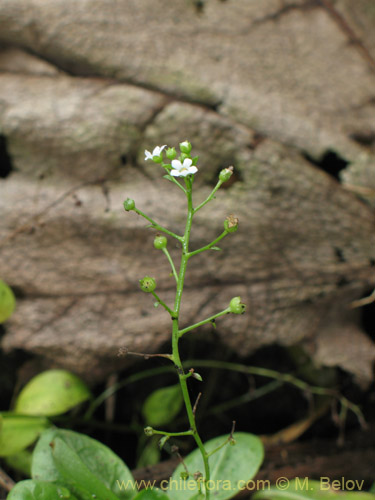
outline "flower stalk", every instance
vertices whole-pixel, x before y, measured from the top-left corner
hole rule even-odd
[[[190,396],[187,383],[188,379],[194,378],[202,382],[202,377],[192,368],[185,373],[179,350],[179,341],[182,336],[192,330],[209,323],[214,325],[217,318],[232,313],[243,313],[245,305],[241,304],[239,297],[233,298],[227,308],[207,318],[180,330],[180,314],[184,285],[188,262],[190,258],[207,250],[214,249],[219,250],[215,246],[220,240],[237,229],[238,220],[230,216],[224,222],[224,231],[210,243],[198,249],[190,251],[190,238],[194,215],[215,197],[215,194],[222,184],[228,180],[234,171],[232,166],[220,172],[219,179],[209,196],[194,209],[192,191],[194,176],[198,171],[196,164],[198,157],[192,158],[191,153],[192,146],[187,140],[180,144],[180,154],[178,158],[175,148],[169,148],[165,151],[166,146],[156,146],[152,153],[145,151],[145,159],[153,161],[166,170],[167,174],[163,177],[178,186],[185,193],[187,205],[186,222],[183,236],[178,235],[159,224],[136,207],[133,200],[127,199],[124,203],[125,211],[133,211],[147,220],[153,228],[179,241],[182,248],[178,271],[167,248],[167,237],[157,234],[154,241],[154,247],[164,253],[171,267],[173,276],[176,283],[176,290],[173,308],[167,305],[155,292],[156,283],[153,278],[147,277],[140,281],[141,287],[144,292],[150,292],[156,300],[156,307],[159,303],[169,314],[172,320],[172,352],[168,357],[173,363],[176,369],[183,398],[190,429],[182,432],[169,432],[146,427],[144,432],[150,436],[157,434],[164,436],[163,440],[175,436],[192,436],[201,453],[204,469],[197,480],[199,489],[210,481],[210,475],[209,456],[215,452],[208,453],[199,434],[196,423],[196,414],[199,398],[193,405]],[[204,488],[204,499],[209,500],[210,496],[209,488]],[[222,444],[218,449],[233,440],[231,432],[231,438]],[[163,157],[164,153],[171,164],[165,163]],[[176,179],[180,177],[184,180],[181,183]]]

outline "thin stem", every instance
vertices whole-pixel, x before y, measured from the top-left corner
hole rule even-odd
[[[174,314],[174,312],[160,299],[156,293],[157,292],[151,291],[152,294],[159,304],[163,306],[172,317]]]
[[[223,182],[219,180],[214,188],[208,197],[199,205],[194,209],[193,210],[194,215],[197,212],[202,208],[209,202],[213,199],[216,192],[219,189]]]
[[[176,432],[169,432],[153,429],[152,428],[153,434],[154,435],[162,435],[170,437],[183,436],[189,436],[193,435],[193,432],[190,428],[188,431]]]
[[[191,402],[187,384],[186,376],[184,372],[179,352],[179,318],[181,302],[188,259],[189,259],[189,243],[192,223],[194,212],[192,201],[192,178],[189,176],[185,178],[187,202],[188,208],[184,236],[182,240],[182,253],[179,274],[177,282],[175,302],[174,308],[175,314],[172,318],[172,355],[174,363],[177,369],[181,389],[190,426],[194,439],[201,453],[204,465],[205,473],[205,481],[209,481],[210,477],[210,471],[207,453],[197,430],[194,410]],[[206,500],[209,500],[210,492],[206,487]]]
[[[229,307],[224,310],[206,319],[194,324],[179,331],[179,337],[181,337],[186,333],[196,328],[205,324],[214,322],[215,319],[219,317],[230,313],[230,311]]]
[[[181,236],[180,236],[167,229],[162,226],[161,226],[151,218],[135,207],[133,210],[139,215],[141,216],[150,222],[154,228],[167,234],[173,237],[182,243],[183,239]]]
[[[231,432],[227,439],[220,445],[216,448],[210,452],[209,451],[208,456],[211,456],[217,452],[233,440],[233,435],[235,426],[235,422],[233,422],[233,424]]]
[[[192,252],[189,252],[188,256],[189,258],[204,251],[211,249],[211,248],[228,234],[228,231],[224,230],[222,234],[209,244],[203,247]]]
[[[176,281],[177,284],[178,280],[178,276],[172,259],[166,247],[162,249],[163,252],[166,256],[169,262],[172,269],[172,272],[174,277]]]

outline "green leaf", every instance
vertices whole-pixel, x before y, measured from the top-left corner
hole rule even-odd
[[[168,175],[165,175],[162,177],[168,180],[173,182],[173,180],[172,176],[167,174]]]
[[[25,480],[17,483],[13,488],[7,497],[7,500],[56,500],[60,499],[73,500],[78,500],[65,486],[54,483],[32,480]]]
[[[213,246],[209,248],[212,250],[219,251],[221,251],[223,250],[219,247],[217,246]]]
[[[160,462],[161,453],[158,444],[158,440],[153,439],[149,439],[145,436],[147,440],[145,447],[143,449],[137,462],[136,468],[140,468],[149,466],[154,465]]]
[[[12,290],[4,281],[0,280],[0,324],[6,321],[12,314],[15,308],[15,297]]]
[[[162,490],[154,488],[150,489],[145,489],[140,492],[134,499],[135,500],[169,500],[169,498]]]
[[[240,489],[243,481],[243,484],[255,476],[263,460],[264,453],[262,441],[256,436],[248,433],[237,432],[234,436],[236,444],[232,446],[228,443],[219,450],[209,457],[209,462],[211,474],[209,486],[212,497],[216,500],[225,500],[234,497]],[[196,449],[183,460],[190,474],[190,478],[184,481],[179,474],[185,470],[181,463],[174,472],[169,486],[168,495],[173,500],[184,500],[198,494],[198,487],[196,481],[191,477],[195,472],[200,471],[204,476],[204,466],[200,451]],[[224,443],[228,436],[220,436],[209,441],[204,445],[208,453],[210,453]]]
[[[183,397],[181,391],[179,384],[159,389],[150,394],[144,403],[142,410],[143,416],[147,425],[158,427],[169,423],[174,420],[177,415],[180,411],[183,405]]]
[[[91,397],[90,391],[80,378],[70,372],[63,370],[49,370],[39,374],[29,381],[19,394],[15,404],[15,412],[30,415],[35,415],[54,416],[62,414]]]
[[[128,500],[133,498],[136,492],[133,478],[129,470],[122,460],[105,445],[81,433],[59,429],[50,429],[42,434],[34,450],[32,464],[32,478],[49,481],[58,481],[65,484],[82,500],[92,500],[92,495],[109,500]]]
[[[25,476],[30,477],[31,475],[31,467],[32,453],[27,450],[22,450],[16,454],[6,457],[5,460],[8,466],[24,474]]]
[[[330,481],[329,478],[322,478],[321,481],[311,480],[307,478],[298,478],[289,481],[286,479],[281,483],[259,491],[253,495],[252,500],[335,500],[375,500],[375,495],[360,491],[342,491],[338,490],[340,481]],[[363,481],[358,481],[356,485],[354,481],[352,487],[356,487],[360,489],[363,485]]]
[[[36,440],[41,432],[51,425],[47,418],[41,417],[34,417],[17,415],[11,412],[4,412],[0,414],[0,457],[6,457],[16,454],[30,445]]]

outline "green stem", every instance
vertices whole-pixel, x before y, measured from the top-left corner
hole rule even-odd
[[[206,319],[194,324],[179,331],[179,337],[181,337],[186,333],[198,327],[211,322],[214,322],[215,319],[219,317],[230,313],[230,311],[229,307],[224,310]]]
[[[162,249],[163,252],[166,256],[171,266],[173,275],[176,281],[177,284],[178,282],[178,276],[172,259],[166,247]]]
[[[197,254],[210,249],[211,248],[228,234],[228,231],[224,230],[222,234],[209,244],[203,247],[192,252],[189,252],[188,256],[189,258]]]
[[[163,306],[168,312],[172,317],[174,314],[174,312],[159,298],[157,294],[153,291],[152,294],[159,304]]]
[[[193,435],[193,431],[191,430],[179,432],[169,432],[153,429],[153,435],[162,435],[172,437],[180,436],[184,436]]]
[[[134,210],[137,214],[141,216],[150,222],[154,228],[167,234],[173,237],[182,243],[183,239],[181,236],[180,236],[165,228],[157,223],[151,218],[135,207]]]
[[[219,180],[214,188],[208,197],[199,205],[194,209],[193,210],[194,215],[199,210],[202,208],[209,202],[213,199],[216,192],[219,189],[223,182]]]
[[[181,389],[192,435],[201,453],[204,465],[205,473],[205,481],[209,481],[210,477],[210,470],[208,460],[208,456],[198,432],[196,425],[194,409],[193,409],[187,385],[186,375],[184,372],[179,352],[179,316],[185,276],[189,254],[189,242],[194,211],[192,201],[192,179],[188,176],[185,180],[186,186],[186,191],[188,210],[184,236],[182,242],[182,252],[180,268],[177,283],[174,309],[175,313],[172,317],[173,326],[172,327],[172,358],[177,370]],[[210,492],[206,487],[206,500],[209,500]]]

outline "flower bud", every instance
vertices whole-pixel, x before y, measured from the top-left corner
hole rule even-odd
[[[173,146],[172,148],[168,148],[166,152],[166,155],[169,160],[174,160],[176,158],[177,154],[176,150]]]
[[[140,280],[139,280],[142,291],[149,293],[154,291],[156,287],[156,282],[154,278],[147,276]]]
[[[181,472],[180,473],[180,477],[182,480],[186,480],[190,477],[189,476],[188,472],[184,471],[183,471]]]
[[[203,381],[202,377],[199,373],[195,372],[193,372],[192,375],[192,377],[196,379],[197,380],[202,382]]]
[[[241,298],[239,297],[235,297],[231,299],[229,306],[230,312],[234,314],[242,314],[245,312],[246,306],[245,304],[241,303]]]
[[[233,173],[233,167],[231,166],[220,171],[219,178],[220,181],[223,182],[223,183],[228,181],[232,175]]]
[[[155,239],[154,240],[154,247],[161,250],[167,247],[167,239],[165,236],[161,235],[156,235]]]
[[[187,140],[179,144],[179,146],[181,153],[184,153],[189,155],[192,149],[192,145]]]
[[[127,198],[124,202],[123,204],[125,211],[129,211],[134,210],[135,206],[135,203],[133,199]]]
[[[232,233],[236,231],[237,231],[238,227],[238,218],[237,218],[232,215],[230,215],[225,219],[224,224],[224,228],[228,233]]]
[[[154,433],[154,429],[152,427],[148,426],[149,427],[144,428],[144,433],[148,436],[152,436]]]

